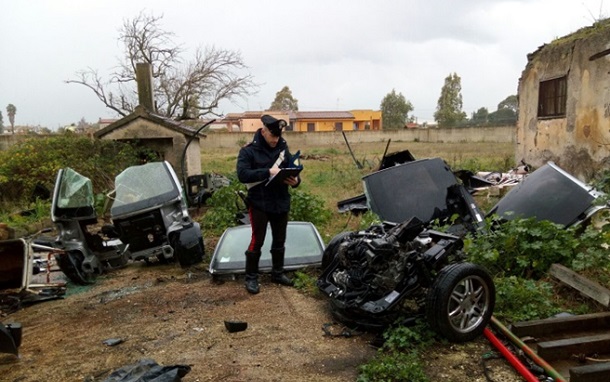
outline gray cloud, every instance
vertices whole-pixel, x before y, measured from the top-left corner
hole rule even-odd
[[[454,72],[461,76],[464,110],[469,114],[482,106],[492,110],[508,95],[516,94],[518,79],[526,63],[526,55],[545,43],[588,25],[607,12],[602,0],[524,0],[520,1],[458,0],[377,1],[363,0],[255,1],[239,0],[225,1],[175,0],[171,2],[156,0],[92,0],[75,4],[69,0],[30,0],[6,2],[0,15],[0,33],[3,51],[0,61],[0,108],[7,121],[5,108],[11,102],[18,108],[16,123],[47,126],[53,128],[77,122],[83,117],[90,122],[116,116],[109,110],[104,108],[91,91],[81,86],[64,84],[64,80],[75,77],[77,71],[91,67],[106,75],[122,53],[117,41],[118,31],[124,20],[136,16],[142,9],[163,16],[162,24],[189,53],[199,46],[210,45],[240,51],[256,82],[261,84],[258,94],[247,99],[223,103],[221,112],[237,112],[268,107],[277,91],[286,85],[290,87],[302,110],[320,110],[378,108],[383,97],[394,88],[414,104],[414,114],[421,120],[431,120],[445,77]]]

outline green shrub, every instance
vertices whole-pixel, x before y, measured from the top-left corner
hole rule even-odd
[[[380,353],[370,362],[359,367],[360,374],[357,379],[358,382],[400,382],[404,381],[415,382],[426,382],[428,379],[424,371],[417,352],[413,351],[411,352],[402,352]]]
[[[41,185],[52,191],[58,170],[62,168],[69,167],[92,180],[93,186],[96,191],[108,190],[114,179],[114,176],[128,166],[139,163],[141,153],[128,144],[107,140],[100,140],[68,134],[41,138],[37,137],[28,139],[14,145],[4,151],[0,151],[0,193],[3,200],[19,201],[29,198],[36,186]]]
[[[571,268],[576,271],[586,273],[591,278],[603,285],[610,288],[610,258],[608,251],[610,240],[610,224],[605,224],[599,229],[591,225],[586,228],[579,237],[577,253],[571,264]]]
[[[324,201],[321,197],[305,191],[297,189],[292,189],[291,206],[289,217],[290,221],[303,221],[310,222],[316,226],[320,226],[326,224],[332,215],[331,211],[325,208]]]
[[[363,230],[366,229],[375,224],[381,224],[382,222],[378,215],[377,215],[373,212],[369,210],[362,215],[360,220],[359,223],[359,229]]]
[[[357,381],[362,382],[385,381],[407,381],[424,382],[429,380],[426,376],[420,359],[419,352],[435,343],[435,334],[425,322],[420,321],[414,327],[408,327],[399,325],[388,328],[383,332],[384,343],[373,360],[359,367],[359,375]]]
[[[317,287],[317,280],[318,274],[312,269],[305,269],[303,270],[299,270],[294,272],[294,287],[302,292],[306,293],[310,295],[317,295],[319,291]]]
[[[243,204],[236,193],[240,191],[245,192],[247,187],[236,180],[235,174],[229,176],[230,182],[229,186],[221,188],[214,192],[212,196],[205,202],[208,208],[205,214],[201,217],[200,222],[207,235],[220,236],[226,229],[237,225],[237,214],[240,212],[245,212]]]
[[[527,219],[515,219],[499,225],[492,219],[487,219],[487,233],[474,236],[470,234],[465,240],[465,250],[470,261],[486,266],[493,274],[538,279],[544,275],[553,263],[563,264],[569,267],[575,257],[580,246],[575,230],[567,229],[560,225],[547,221],[538,221],[534,218]]]
[[[12,228],[18,230],[20,234],[32,234],[37,231],[50,225],[50,218],[51,202],[47,200],[36,199],[36,200],[25,205],[17,211],[10,211],[3,207],[3,212],[0,216],[0,221],[7,224]]]
[[[592,180],[592,185],[598,190],[603,192],[607,194],[610,194],[610,170],[606,169],[597,174],[596,178]]]
[[[512,322],[546,318],[550,317],[562,311],[560,307],[553,303],[553,288],[551,284],[546,282],[526,279],[512,276],[504,278],[496,278],[494,281],[496,289],[496,303],[494,311],[495,316],[506,320]]]
[[[413,327],[409,327],[400,325],[387,329],[383,334],[384,340],[385,340],[383,348],[385,350],[403,352],[401,351],[417,350],[422,349],[435,342],[435,334],[424,321],[420,321]]]

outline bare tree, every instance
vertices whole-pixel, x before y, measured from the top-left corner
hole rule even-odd
[[[89,68],[77,73],[78,78],[65,81],[86,86],[110,109],[122,116],[130,114],[138,104],[136,77],[136,63],[151,63],[156,108],[156,112],[164,116],[178,120],[193,119],[209,114],[217,115],[216,109],[221,100],[231,100],[237,97],[244,97],[255,93],[257,86],[249,73],[244,75],[237,73],[248,69],[239,52],[209,47],[204,49],[198,48],[192,60],[186,61],[181,58],[182,49],[172,41],[173,33],[165,31],[159,25],[162,18],[141,12],[136,18],[124,21],[119,37],[124,46],[124,55],[106,83],[95,69]]]

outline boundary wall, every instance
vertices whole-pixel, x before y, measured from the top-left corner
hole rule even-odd
[[[350,144],[374,142],[385,142],[390,139],[394,142],[418,142],[441,143],[495,142],[500,143],[516,143],[516,126],[503,126],[501,127],[476,127],[445,129],[432,128],[428,129],[388,130],[344,131]],[[342,132],[334,131],[330,132],[283,132],[291,147],[309,146],[323,146],[344,145],[345,141]],[[228,147],[235,147],[247,143],[252,139],[253,133],[229,132],[209,132],[200,141],[201,148]]]
[[[516,143],[516,126],[502,126],[500,127],[474,127],[443,129],[432,128],[426,129],[388,130],[344,131],[350,144],[374,142],[386,142],[390,139],[395,142],[459,143],[495,142],[500,143]],[[344,145],[345,141],[342,132],[333,131],[331,132],[288,132],[284,133],[291,147],[296,147],[309,145],[314,146],[323,146]],[[253,132],[207,132],[205,138],[200,139],[201,149],[219,147],[234,147],[243,145],[252,139]],[[32,135],[22,135],[2,134],[0,138],[0,150],[5,150],[12,145],[22,140],[32,137]]]

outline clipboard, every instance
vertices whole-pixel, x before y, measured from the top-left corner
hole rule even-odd
[[[301,167],[293,167],[289,168],[281,168],[279,172],[268,180],[265,185],[266,186],[271,185],[269,184],[281,183],[282,181],[288,177],[292,176],[296,176],[301,172],[303,168]]]

